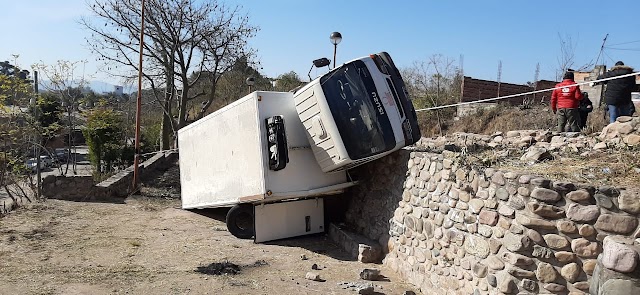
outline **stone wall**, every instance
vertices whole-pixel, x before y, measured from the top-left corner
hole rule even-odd
[[[606,270],[595,273],[598,255],[603,253],[603,240],[624,238],[629,247],[637,247],[640,243],[639,215],[640,211],[640,198],[636,190],[607,187],[595,187],[588,184],[561,182],[521,173],[467,165],[459,153],[445,151],[439,154],[420,151],[409,152],[405,150],[359,168],[355,171],[363,183],[352,191],[352,199],[345,220],[355,229],[369,238],[380,242],[386,255],[384,263],[427,294],[521,294],[534,293],[583,294],[589,290],[591,283],[606,285],[606,281],[593,279]],[[632,267],[636,271],[637,257],[630,254]],[[608,258],[605,250],[603,261],[617,261],[621,258]]]
[[[388,254],[385,262],[428,293],[447,290],[465,294],[464,290],[479,293],[507,293],[499,290],[528,293],[580,293],[596,287],[594,294],[640,285],[637,257],[633,251],[607,251],[607,245],[618,245],[615,249],[626,247],[636,252],[640,241],[640,231],[637,227],[640,208],[638,186],[632,184],[627,189],[557,181],[534,176],[525,171],[540,161],[577,157],[587,159],[600,155],[637,152],[640,141],[640,118],[620,117],[617,122],[609,125],[599,134],[589,136],[578,133],[559,133],[541,130],[524,130],[484,135],[461,133],[433,139],[422,139],[412,153],[406,150],[356,169],[363,184],[351,191],[353,195],[347,215],[348,225],[371,239],[378,240]],[[519,162],[520,172],[487,168],[483,166],[502,161]],[[489,249],[486,259],[469,252],[468,244]],[[536,196],[542,192],[559,195],[558,201],[542,200],[531,195],[535,191]],[[630,272],[619,272],[612,261],[629,261]],[[512,253],[524,256],[528,264],[514,263]],[[515,246],[505,247],[505,242],[513,243],[514,235],[523,249]],[[458,282],[460,274],[464,280],[470,279],[471,286]],[[554,274],[554,280],[544,279],[544,273]],[[493,177],[504,180],[505,184],[494,183]],[[474,269],[486,277],[475,277]],[[596,177],[587,173],[584,180]],[[607,244],[605,237],[617,242]],[[602,262],[595,263],[598,253]],[[428,286],[429,282],[441,284]]]
[[[109,195],[116,197],[124,197],[128,195],[133,179],[133,165],[96,185],[97,190],[107,191]],[[178,153],[174,151],[159,152],[139,165],[139,172],[141,176],[141,180],[145,180],[145,178],[152,176],[157,175],[157,171],[165,171],[169,166],[174,164],[178,157]]]
[[[597,263],[591,281],[590,294],[598,295],[631,294],[640,294],[640,268],[638,265],[640,246],[632,240],[618,237],[609,236],[604,238],[603,245],[603,253],[599,255]]]
[[[133,179],[133,165],[119,172],[107,179],[99,183],[95,183],[92,176],[59,176],[49,175],[43,179],[43,196],[47,198],[61,199],[77,201],[86,201],[107,200],[113,198],[123,197],[128,196]],[[166,170],[170,165],[174,165],[178,156],[177,152],[162,152],[157,154],[140,164],[139,169],[142,180],[157,174],[157,172]]]
[[[63,198],[67,200],[81,201],[88,197],[93,195],[94,181],[92,176],[60,176],[50,175],[42,179],[42,193],[45,198]]]

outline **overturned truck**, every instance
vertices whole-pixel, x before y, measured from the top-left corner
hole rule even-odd
[[[420,137],[415,111],[398,70],[387,53],[383,52],[350,61],[313,80],[295,92],[272,92],[256,91],[180,130],[178,134],[182,205],[184,209],[231,207],[226,218],[228,230],[237,238],[254,238],[255,243],[325,231],[323,196],[336,194],[357,183],[349,178],[348,169],[382,157],[403,147],[415,143]],[[327,65],[321,62],[315,66]]]

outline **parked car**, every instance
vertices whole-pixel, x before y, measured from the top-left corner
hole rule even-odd
[[[56,150],[55,151],[55,157],[57,162],[62,163],[66,162],[69,156],[70,152],[68,149],[58,149]]]
[[[37,158],[29,158],[25,163],[25,167],[32,173],[36,173],[38,169],[38,162]],[[45,166],[43,161],[40,161],[40,169],[41,171],[45,169]]]
[[[48,155],[41,155],[40,158],[42,164],[43,162],[45,167],[49,167],[53,166],[53,159]]]

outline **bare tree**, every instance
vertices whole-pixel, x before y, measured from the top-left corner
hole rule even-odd
[[[79,67],[82,62],[83,65],[87,61],[70,61],[58,60],[56,64],[52,65],[47,65],[42,62],[32,65],[32,68],[39,71],[49,82],[43,84],[45,89],[57,95],[61,100],[61,104],[64,108],[67,116],[66,123],[68,131],[67,162],[64,174],[67,174],[71,164],[73,174],[77,173],[76,168],[76,153],[71,153],[72,148],[74,148],[74,122],[78,119],[74,114],[79,108],[80,100],[83,96],[83,90],[88,84],[83,72],[79,74]]]
[[[561,80],[565,72],[571,69],[578,71],[582,71],[590,69],[594,64],[590,62],[582,65],[577,65],[575,61],[575,53],[577,45],[577,41],[574,41],[571,35],[567,34],[563,36],[558,32],[558,36],[560,43],[560,54],[557,59],[558,64],[558,68],[556,71],[556,80]]]
[[[455,59],[451,59],[440,54],[435,54],[429,57],[427,61],[418,61],[414,62],[412,67],[403,70],[402,75],[407,85],[408,90],[417,107],[433,107],[455,102],[460,92],[459,86],[460,82],[460,72],[458,68],[454,66]],[[437,120],[440,133],[443,134],[442,125],[441,110],[435,110]]]
[[[145,0],[145,24],[143,54],[144,65],[142,70],[146,85],[154,90],[155,99],[164,111],[163,128],[163,150],[169,147],[167,132],[171,132],[175,135],[176,131],[186,123],[186,113],[191,101],[201,96],[205,96],[205,92],[192,93],[192,88],[204,75],[189,76],[193,73],[209,73],[211,93],[204,102],[199,117],[206,112],[214,98],[216,84],[221,75],[229,69],[239,57],[245,57],[254,54],[247,46],[247,40],[255,34],[257,28],[249,24],[248,17],[242,14],[239,6],[230,7],[213,0]],[[91,49],[105,64],[103,70],[115,76],[130,80],[137,75],[141,24],[141,0],[95,0],[90,8],[94,16],[90,18],[81,18],[80,23],[93,34],[87,41]]]
[[[561,80],[563,75],[566,71],[574,66],[575,55],[575,51],[576,43],[572,39],[571,35],[567,35],[563,36],[558,32],[558,36],[560,43],[560,54],[557,59],[558,64],[558,68],[556,72],[556,80]]]
[[[17,55],[14,55],[14,63],[0,62],[0,189],[12,200],[14,205],[18,205],[18,199],[24,198],[30,201],[29,195],[34,192],[36,187],[31,173],[23,173],[31,170],[30,162],[26,163],[29,168],[25,168],[25,155],[30,152],[23,153],[32,149],[38,137],[33,118],[29,112],[23,111],[28,104],[29,98],[33,97],[28,71],[21,70],[16,65]],[[0,208],[0,214],[12,208],[4,208],[4,202]],[[30,192],[24,188],[31,188]]]

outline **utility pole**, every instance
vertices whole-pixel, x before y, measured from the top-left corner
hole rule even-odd
[[[534,77],[534,91],[536,91],[538,87],[538,83],[539,77],[540,66],[539,61],[536,65],[536,67]],[[533,99],[535,102],[536,97],[536,93],[534,93],[533,95]]]
[[[501,80],[502,68],[502,62],[503,61],[499,60],[498,67],[497,79],[498,85],[497,93],[497,97],[500,97]]]
[[[131,193],[133,193],[137,190],[138,186],[139,177],[140,143],[140,134],[141,112],[142,88],[142,75],[143,53],[143,49],[144,41],[143,43],[144,31],[145,7],[145,1],[143,0],[141,2],[141,17],[140,40],[139,51],[138,84],[138,89],[136,107],[136,116],[135,137],[135,141],[134,172]]]
[[[36,136],[35,140],[37,140],[36,150],[37,166],[37,199],[40,199],[42,195],[41,192],[41,171],[40,166],[41,162],[40,155],[40,136]],[[38,109],[37,100],[39,91],[38,82],[38,72],[34,70],[34,93],[35,91],[34,97],[35,103],[33,104],[34,120],[38,120],[36,118],[38,114]]]
[[[603,53],[606,42],[609,34],[607,33],[604,38],[597,58],[596,59],[595,66],[597,66],[599,60],[602,53]],[[600,87],[599,97],[597,97],[598,102],[597,103],[599,109],[603,104],[603,100],[602,98],[604,94],[604,89],[605,89],[604,85],[600,85],[599,87]],[[606,66],[603,65],[602,70],[598,75],[604,74],[605,71],[606,73]],[[607,118],[607,112],[605,112],[605,121]]]
[[[608,38],[608,33],[607,33],[604,38],[598,55],[596,59],[595,64],[597,67],[600,58],[602,54],[603,53],[607,38]]]
[[[459,102],[463,102],[464,90],[464,79],[465,81],[464,72],[464,55],[461,54],[460,57],[459,64],[461,81],[460,84],[460,97]]]

